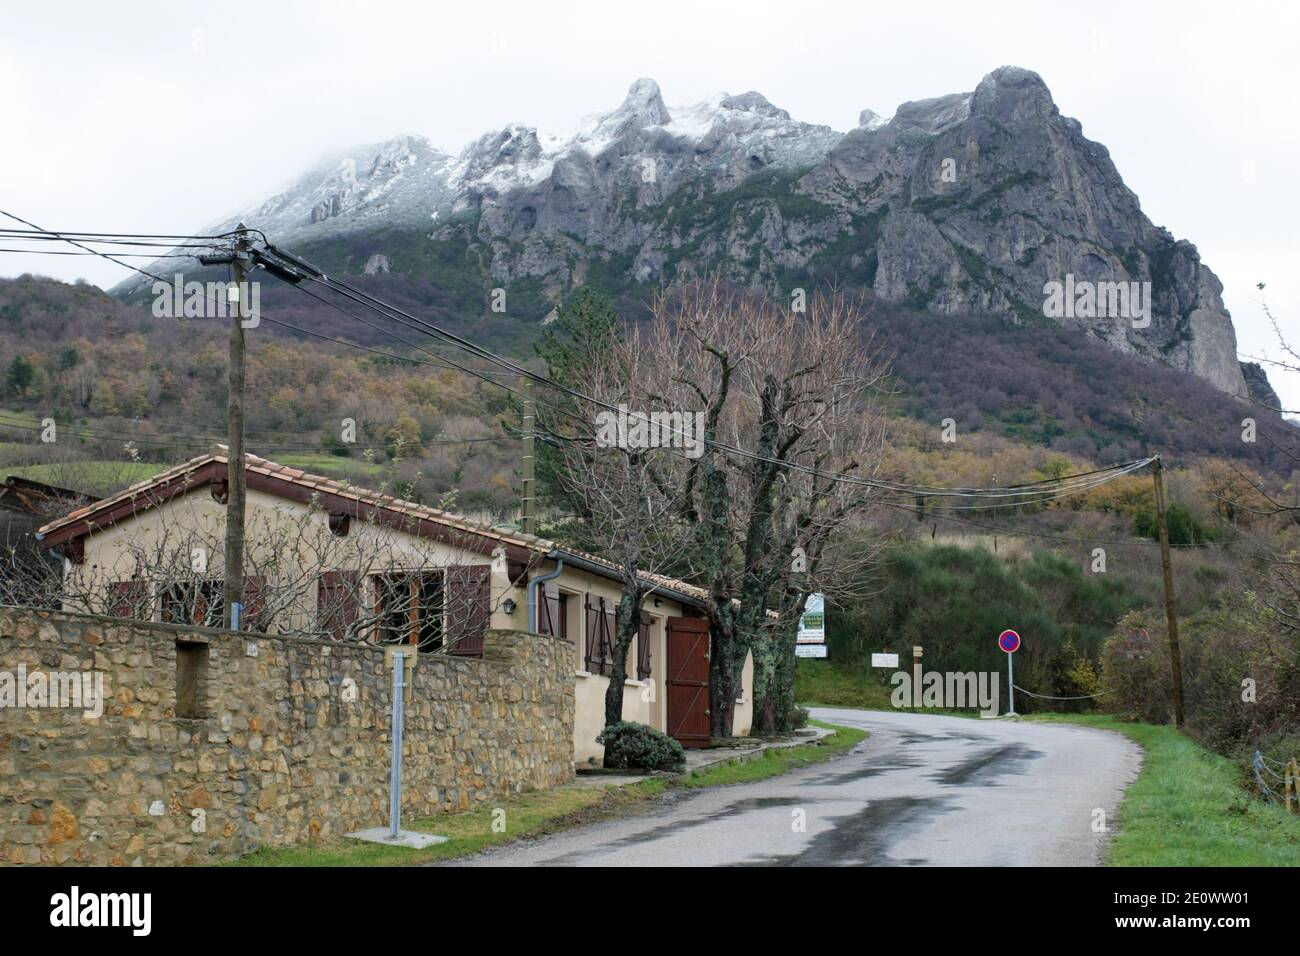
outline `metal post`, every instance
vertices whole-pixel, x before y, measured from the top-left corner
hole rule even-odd
[[[1014,683],[1013,664],[1014,654],[1010,652],[1007,653],[1008,665],[1008,673],[1009,715],[1015,715],[1014,704]]]
[[[392,748],[390,782],[390,839],[399,840],[400,830],[402,773],[404,720],[404,695],[405,685],[404,678],[406,653],[394,653],[392,657],[394,662],[392,719],[391,735],[392,739]]]

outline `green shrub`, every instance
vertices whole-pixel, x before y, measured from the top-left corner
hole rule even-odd
[[[605,747],[604,767],[608,769],[679,772],[685,770],[685,753],[681,744],[670,736],[645,724],[622,721],[608,725],[598,736],[595,741]]]
[[[1173,504],[1167,510],[1167,520],[1170,544],[1177,546],[1203,545],[1219,537],[1214,531],[1203,524],[1183,505]],[[1155,514],[1149,511],[1141,511],[1135,517],[1135,534],[1154,540],[1158,540],[1158,524]]]

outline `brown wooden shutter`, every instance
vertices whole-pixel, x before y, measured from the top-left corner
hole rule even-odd
[[[640,627],[637,640],[637,679],[646,680],[650,678],[652,670],[651,621],[649,614],[642,613]]]
[[[544,595],[542,595],[538,604],[537,627],[537,633],[544,635],[550,634],[551,628],[549,608]]]
[[[601,673],[607,676],[613,675],[614,669],[614,650],[616,641],[618,621],[617,612],[617,605],[603,598],[601,600],[603,612],[604,630],[604,644],[603,648],[604,666]]]
[[[543,588],[538,605],[538,633],[543,635],[556,636],[557,632],[557,624],[555,610],[550,597]]]
[[[116,582],[109,585],[109,599],[108,616],[126,619],[144,619],[144,612],[147,604],[146,597],[145,582],[137,580]]]
[[[484,649],[484,636],[490,620],[490,591],[491,569],[490,565],[449,566],[446,576],[446,609],[445,632],[449,653],[460,656],[482,657]]]
[[[587,637],[586,664],[589,672],[607,676],[612,673],[615,618],[615,606],[607,603],[603,597],[598,597],[594,601],[589,593],[586,597],[586,633]]]
[[[318,580],[317,609],[317,628],[333,640],[344,640],[349,628],[357,621],[359,610],[359,574],[353,571],[339,572],[325,572]]]
[[[555,628],[555,637],[568,638],[567,625],[567,595],[560,593],[557,588],[556,594],[547,597],[548,603],[551,607],[551,620]]]
[[[264,631],[267,622],[263,620],[266,612],[263,577],[257,576],[246,576],[243,580],[243,594],[242,598],[243,608],[241,616],[240,629],[250,631]]]
[[[585,662],[586,670],[591,673],[600,673],[603,665],[603,658],[601,652],[601,625],[602,617],[599,603],[594,603],[591,594],[585,594]]]

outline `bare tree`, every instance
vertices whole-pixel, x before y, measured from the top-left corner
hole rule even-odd
[[[837,294],[811,296],[806,312],[782,306],[758,294],[734,292],[715,281],[689,286],[657,302],[648,333],[662,406],[702,408],[706,444],[700,457],[677,462],[685,498],[683,517],[694,530],[690,551],[692,569],[706,585],[713,642],[711,658],[711,720],[713,736],[731,735],[736,693],[746,656],[754,651],[761,730],[784,726],[792,706],[792,685],[777,670],[778,644],[792,644],[792,619],[806,594],[854,576],[840,573],[846,561],[863,559],[866,553],[836,546],[840,536],[875,503],[870,481],[882,458],[884,419],[878,407],[886,381],[886,367],[863,337],[863,303]]]
[[[573,326],[574,335],[546,351],[553,377],[582,386],[583,400],[553,405],[560,413],[552,435],[560,444],[549,469],[561,498],[570,503],[579,517],[581,541],[618,569],[622,585],[612,636],[599,626],[586,638],[594,644],[594,662],[610,679],[605,698],[605,726],[621,721],[628,656],[634,639],[641,633],[644,600],[660,588],[654,576],[663,574],[680,555],[684,538],[679,526],[682,496],[670,483],[672,448],[687,438],[688,419],[678,410],[655,407],[644,386],[655,378],[655,370],[647,365],[652,356],[636,329],[625,337],[609,307],[587,295],[575,307],[585,311],[582,324]]]

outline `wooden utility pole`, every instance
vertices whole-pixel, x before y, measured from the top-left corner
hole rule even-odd
[[[238,293],[235,312],[231,320],[228,380],[228,457],[226,520],[224,556],[225,563],[223,612],[225,627],[235,629],[241,628],[243,596],[243,572],[246,484],[244,442],[245,340],[243,321],[247,317],[246,264],[249,245],[245,226],[241,223],[231,268],[232,278]]]
[[[536,504],[535,411],[530,380],[525,376],[520,384],[523,397],[522,440],[522,485],[521,508],[521,528],[524,534],[535,535]]]
[[[1166,505],[1167,501],[1162,460],[1157,455],[1152,464],[1155,489],[1155,500],[1162,565],[1172,682],[1172,688],[1175,726],[1181,729],[1184,723],[1184,710],[1181,662],[1173,580]]]

